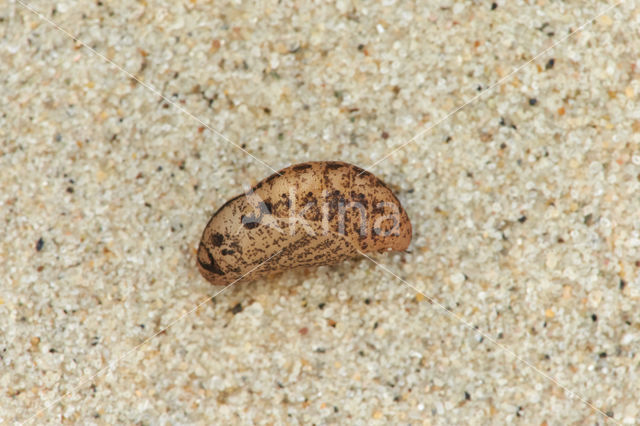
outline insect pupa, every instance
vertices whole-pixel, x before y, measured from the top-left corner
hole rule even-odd
[[[344,162],[324,161],[303,163],[290,166],[264,179],[247,191],[229,200],[215,212],[204,229],[197,253],[197,264],[202,275],[214,285],[226,285],[241,278],[247,281],[269,274],[295,268],[334,264],[358,256],[360,252],[405,251],[412,239],[412,227],[408,216],[395,195],[380,179],[358,167]]]

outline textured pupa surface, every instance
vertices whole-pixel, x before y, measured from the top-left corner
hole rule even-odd
[[[334,264],[359,255],[359,252],[404,251],[408,246],[413,235],[409,218],[397,198],[386,185],[372,174],[356,166],[343,162],[327,161],[296,164],[266,178],[247,191],[226,202],[210,219],[204,230],[197,254],[197,261],[200,273],[214,285],[225,285],[242,278],[248,281],[261,276],[294,268]]]

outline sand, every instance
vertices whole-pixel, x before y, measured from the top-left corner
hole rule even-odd
[[[0,364],[0,423],[59,424],[571,424],[640,423],[640,62],[640,11],[636,3],[531,1],[335,2],[120,1],[28,2],[0,2]],[[222,290],[206,283],[195,267],[195,249],[208,218],[223,202],[282,167],[309,160],[342,160],[369,169],[393,189],[410,216],[415,234],[408,252],[361,257],[335,266],[292,271]]]

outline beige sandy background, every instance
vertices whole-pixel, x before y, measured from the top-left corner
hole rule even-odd
[[[640,11],[636,2],[578,1],[341,1],[335,2],[115,1],[28,1],[31,7],[81,41],[75,41],[18,1],[0,0],[0,423],[63,424],[569,424],[640,423],[640,59]],[[207,302],[217,291],[196,272],[194,253],[207,219],[223,202],[276,170],[299,161],[335,159],[367,167],[420,133],[416,139],[370,169],[394,189],[413,221],[414,237],[409,252],[374,256],[387,270],[364,258],[233,286]],[[139,81],[88,50],[83,43],[137,77]],[[479,95],[471,104],[447,118],[449,113]],[[571,33],[600,13],[596,20],[568,38]]]

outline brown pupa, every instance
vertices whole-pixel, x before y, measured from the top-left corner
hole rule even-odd
[[[301,163],[286,168],[261,181],[248,191],[229,200],[212,216],[204,230],[197,254],[198,266],[202,275],[214,285],[225,285],[240,279],[251,280],[261,276],[294,268],[334,264],[358,256],[359,252],[404,251],[412,239],[412,228],[409,218],[397,198],[387,186],[372,174],[345,162],[328,161]]]

